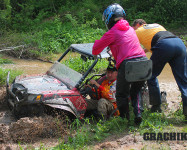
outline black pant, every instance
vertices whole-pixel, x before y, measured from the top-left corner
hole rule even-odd
[[[147,60],[147,58],[145,57],[139,57],[141,58],[137,58],[126,60],[125,60],[121,63],[119,68],[118,71],[117,81],[116,92],[116,98],[117,104],[120,114],[121,117],[127,117],[125,118],[129,119],[129,96],[130,96],[133,108],[134,108],[134,113],[136,117],[141,117],[141,113],[143,110],[141,94],[141,89],[143,86],[145,81],[132,82],[128,82],[125,78],[125,64],[129,61],[139,61],[140,59],[143,60]]]

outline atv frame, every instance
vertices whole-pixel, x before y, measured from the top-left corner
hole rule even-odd
[[[39,116],[44,113],[51,114],[54,110],[60,112],[67,114],[72,117],[81,118],[79,119],[83,118],[86,111],[87,104],[85,100],[87,95],[84,90],[85,80],[86,78],[100,59],[105,58],[110,58],[110,56],[106,49],[100,54],[96,56],[92,55],[92,51],[93,43],[88,43],[84,44],[72,44],[62,55],[51,67],[45,74],[33,75],[26,75],[17,76],[11,84],[9,83],[10,73],[7,74],[6,89],[7,93],[6,98],[7,103],[9,107],[17,118],[28,116]],[[85,62],[88,59],[93,60],[93,62],[85,73],[81,74],[61,63],[64,58],[65,60],[68,53],[78,53]],[[103,75],[95,75],[94,76],[100,77]],[[86,84],[92,77],[89,79],[87,79]]]

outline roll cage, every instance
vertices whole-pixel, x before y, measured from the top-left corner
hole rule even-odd
[[[92,54],[92,50],[93,46],[94,43],[87,43],[83,44],[71,44],[70,46],[57,61],[58,62],[60,62],[70,51],[79,53],[80,55],[81,53],[81,57],[85,62],[87,59],[94,60],[94,62],[93,63],[83,75],[76,85],[75,84],[75,88],[80,89],[80,86],[85,79],[97,63],[99,59],[106,58],[107,58],[111,57],[107,51],[107,48],[106,48],[98,55],[97,56]]]

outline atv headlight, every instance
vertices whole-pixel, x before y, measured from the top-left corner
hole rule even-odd
[[[42,96],[41,95],[37,95],[36,97],[36,101],[40,101]]]
[[[40,95],[29,95],[28,97],[28,101],[38,101],[42,100],[42,97],[44,96]]]

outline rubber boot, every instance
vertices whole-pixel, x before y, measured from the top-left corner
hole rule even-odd
[[[142,118],[140,117],[135,117],[134,123],[137,125],[140,125],[142,121]]]
[[[162,112],[160,103],[159,105],[154,105],[151,107],[151,111],[152,113],[156,112],[161,113]]]
[[[140,125],[142,121],[141,113],[137,114],[137,115],[134,120],[134,122],[136,125]]]
[[[129,105],[127,102],[126,106],[120,107],[118,108],[120,113],[120,117],[122,118],[126,118],[129,122],[130,119],[129,110]]]

